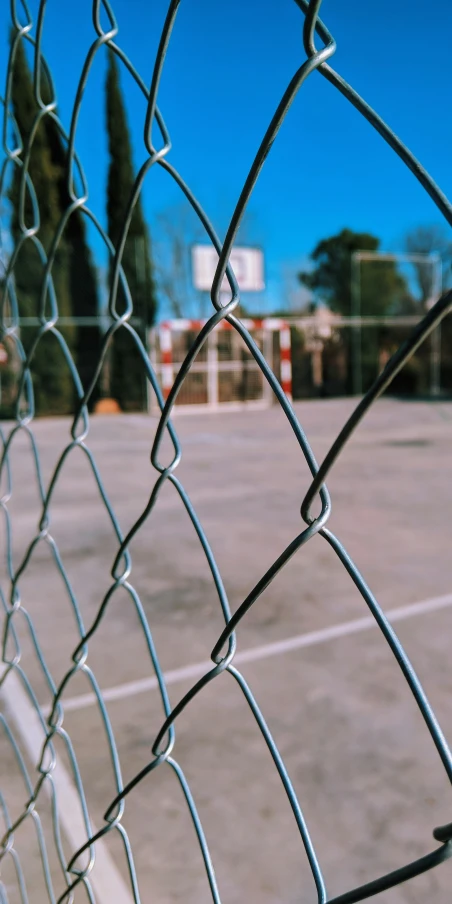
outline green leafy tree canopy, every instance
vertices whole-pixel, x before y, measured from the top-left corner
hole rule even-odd
[[[322,240],[316,246],[310,256],[314,268],[308,272],[301,272],[298,277],[301,283],[313,292],[316,300],[324,302],[335,312],[347,316],[352,315],[352,254],[357,251],[378,251],[381,240],[369,233],[358,233],[348,229],[342,229],[338,234]],[[397,270],[395,262],[370,261],[360,265],[360,313],[365,316],[399,312],[409,307],[410,295],[405,279]]]

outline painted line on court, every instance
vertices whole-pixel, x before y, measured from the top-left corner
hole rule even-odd
[[[8,711],[8,715],[15,725],[25,751],[35,769],[40,761],[45,737],[38,713],[29,698],[17,674],[12,670],[7,676],[0,690],[0,695]],[[73,854],[85,842],[87,837],[78,792],[68,772],[57,756],[55,766],[51,774],[57,798],[59,821]],[[134,897],[131,888],[127,886],[107,848],[103,839],[95,841],[95,863],[89,878],[99,904],[133,904]],[[97,830],[91,823],[91,831],[94,836]],[[0,678],[2,675],[2,667],[0,663]]]
[[[307,647],[315,646],[333,640],[348,636],[377,627],[375,620],[371,614],[359,618],[256,647],[239,652],[234,657],[234,665],[255,662]],[[385,613],[391,623],[402,621],[410,618],[444,609],[452,606],[452,593],[391,609]],[[157,680],[154,676],[129,682],[103,690],[102,695],[105,702],[112,702],[159,688]],[[169,685],[200,677],[214,665],[211,660],[203,661],[164,672],[165,683]],[[94,693],[85,693],[62,701],[65,712],[78,710],[97,704],[97,699]],[[49,715],[50,707],[43,707],[43,714]]]

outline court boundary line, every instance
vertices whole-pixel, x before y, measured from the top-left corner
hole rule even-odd
[[[45,735],[38,713],[30,701],[15,670],[11,670],[7,675],[0,689],[0,695],[11,719],[15,725],[25,751],[35,771],[41,758]],[[74,854],[87,840],[85,823],[82,814],[79,795],[68,771],[57,756],[51,776],[57,795],[59,823]],[[120,873],[112,856],[109,851],[103,838],[94,841],[95,859],[93,868],[89,875],[89,880],[99,904],[133,904],[133,894]],[[96,835],[97,829],[90,820],[92,837]],[[2,668],[0,663],[0,679],[2,676]]]
[[[358,618],[262,645],[237,652],[233,660],[235,665],[259,661],[296,650],[318,645],[333,640],[348,636],[378,627],[373,615],[369,614]],[[385,614],[391,624],[414,617],[452,607],[452,593],[388,609]],[[101,692],[105,703],[124,699],[159,688],[156,676],[150,676],[107,688]],[[170,685],[187,680],[199,678],[214,666],[210,659],[164,672],[165,685]],[[65,712],[81,710],[98,703],[95,693],[88,693],[61,700]],[[42,707],[43,714],[49,716],[50,707]]]

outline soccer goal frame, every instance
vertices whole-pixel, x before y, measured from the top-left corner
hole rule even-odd
[[[200,382],[202,401],[197,400],[196,394],[176,399],[174,411],[188,413],[225,410],[260,409],[269,407],[273,401],[273,393],[268,383],[264,378],[254,357],[249,355],[239,335],[227,321],[223,319],[211,335],[189,371]],[[163,322],[149,332],[148,341],[151,361],[160,383],[164,399],[167,399],[179,368],[185,355],[183,339],[184,335],[190,340],[205,324],[206,320],[182,319],[171,319]],[[251,319],[245,318],[241,322],[252,334],[280,381],[283,390],[288,398],[292,399],[291,327],[285,320],[278,318]],[[160,412],[154,393],[148,393],[148,410],[152,415]],[[228,357],[225,339],[229,336],[232,354]],[[230,384],[230,398],[228,398],[228,379]],[[236,390],[239,384],[242,391]]]
[[[353,395],[362,395],[362,328],[363,322],[361,308],[361,266],[364,261],[390,261],[397,263],[425,264],[432,266],[432,293],[427,303],[427,308],[431,308],[441,295],[442,289],[442,267],[441,256],[437,253],[403,252],[387,253],[376,251],[354,251],[351,256],[351,301],[353,357]],[[440,325],[432,332],[431,341],[430,366],[430,393],[432,397],[439,396],[440,390],[441,338]]]

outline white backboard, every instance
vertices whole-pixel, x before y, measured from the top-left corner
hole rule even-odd
[[[240,290],[244,292],[256,292],[265,289],[263,269],[263,253],[259,248],[243,247],[233,247],[230,257],[230,262]],[[216,250],[210,245],[195,245],[192,249],[193,282],[196,289],[210,292],[215,272],[219,259]],[[221,286],[221,292],[230,292],[229,284],[225,276]]]

